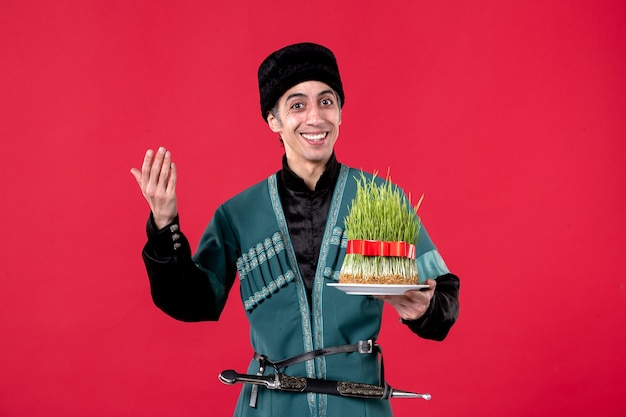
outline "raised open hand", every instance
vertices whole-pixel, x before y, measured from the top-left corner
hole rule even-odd
[[[132,167],[131,171],[151,209],[156,226],[160,229],[166,226],[173,221],[177,214],[177,200],[175,191],[176,187],[177,175],[176,167],[171,160],[171,153],[163,147],[160,147],[156,153],[151,149],[147,150],[140,170]]]

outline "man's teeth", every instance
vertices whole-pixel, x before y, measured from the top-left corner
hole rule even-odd
[[[321,133],[319,134],[302,134],[303,137],[308,140],[313,141],[318,141],[325,138],[326,137],[326,133]]]

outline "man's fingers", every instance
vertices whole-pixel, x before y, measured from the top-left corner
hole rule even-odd
[[[170,172],[171,164],[171,155],[169,151],[166,151],[163,156],[162,163],[160,169],[159,177],[157,185],[161,187],[164,192],[167,189]]]
[[[420,290],[411,290],[407,291],[402,295],[391,295],[376,297],[388,303],[393,306],[401,318],[407,320],[414,320],[422,316],[428,308],[428,307],[433,296],[437,281],[430,279],[425,282],[431,288]]]
[[[177,177],[177,173],[176,166],[172,161],[170,164],[170,172],[166,190],[167,193],[174,193],[176,188]]]
[[[144,183],[144,193],[150,198],[154,198],[158,191],[157,190],[161,176],[162,166],[166,151],[164,147],[160,147],[152,159],[152,150],[147,152],[145,161],[149,166],[147,176],[144,176],[143,180],[147,182]]]
[[[165,148],[160,147],[157,151],[151,166],[150,173],[150,184],[155,187],[160,177],[160,173],[162,168],[163,161],[165,154]]]
[[[150,178],[150,172],[152,168],[153,157],[154,153],[153,150],[150,149],[146,151],[142,165],[142,186],[145,186],[148,182]]]

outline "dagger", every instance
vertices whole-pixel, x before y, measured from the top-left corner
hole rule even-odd
[[[290,376],[280,373],[272,374],[263,376],[247,374],[240,374],[233,370],[226,370],[219,374],[219,379],[223,384],[232,385],[236,383],[245,383],[264,386],[269,389],[304,393],[308,392],[343,396],[347,397],[368,398],[388,399],[393,398],[418,398],[426,400],[430,400],[432,395],[425,393],[417,393],[399,390],[393,388],[387,384],[383,386],[361,383],[316,379],[301,377]]]

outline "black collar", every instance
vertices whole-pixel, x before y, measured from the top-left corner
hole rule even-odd
[[[286,153],[283,157],[282,162],[282,170],[278,173],[281,177],[283,183],[285,187],[293,191],[300,192],[319,192],[335,186],[340,170],[340,164],[336,159],[334,152],[330,158],[322,175],[316,184],[314,191],[309,190],[303,179],[301,178],[290,169],[287,162]]]

